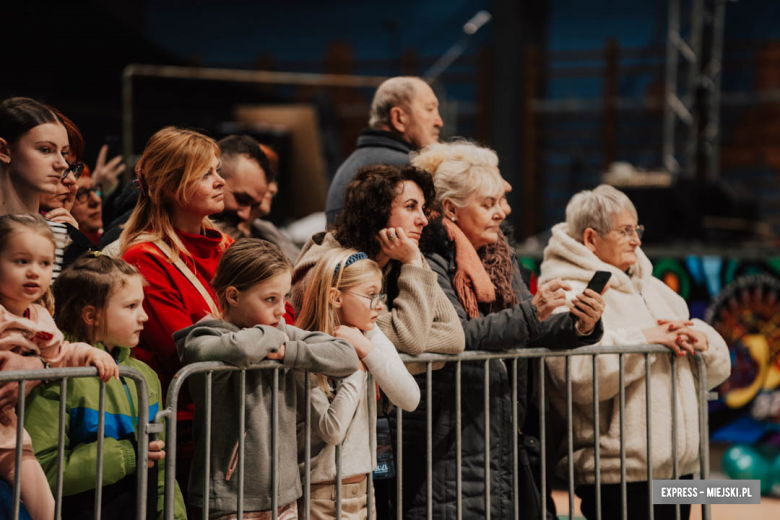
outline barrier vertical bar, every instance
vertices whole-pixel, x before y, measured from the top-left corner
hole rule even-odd
[[[565,363],[566,404],[567,440],[567,464],[569,511],[569,516],[570,520],[574,518],[574,478],[573,455],[573,428],[572,419],[573,415],[572,392],[571,369],[571,360],[570,356],[565,356]]]
[[[309,373],[304,373],[305,410],[305,425],[304,470],[305,474],[304,479],[304,520],[310,520],[311,482],[311,392],[310,377]]]
[[[15,472],[14,487],[13,519],[18,520],[20,512],[21,494],[22,453],[23,445],[24,431],[23,427],[24,421],[26,394],[26,381],[20,380],[18,388],[19,395],[17,409],[17,421],[15,461]]]
[[[491,518],[491,493],[490,454],[490,414],[489,389],[490,367],[490,360],[486,358],[484,373],[484,397],[485,437],[484,441],[485,445],[485,505],[486,519]]]
[[[57,453],[57,477],[55,487],[55,520],[61,520],[62,512],[62,502],[64,478],[64,450],[65,428],[65,419],[67,399],[68,378],[64,377],[60,382],[59,424],[58,450]]]
[[[172,413],[167,417],[166,428],[165,488],[164,493],[164,520],[174,520],[175,496],[175,474],[177,451],[177,405],[176,400],[178,395],[169,390],[167,404]]]
[[[518,431],[519,427],[518,406],[518,390],[517,386],[518,368],[518,359],[514,357],[512,365],[512,425],[513,433],[512,437],[513,441],[512,445],[513,461],[513,512],[515,520],[519,520],[519,485],[518,454]]]
[[[432,365],[429,361],[426,365],[426,393],[427,397],[426,406],[426,491],[427,503],[427,519],[432,520]]]
[[[239,443],[237,497],[237,518],[243,518],[244,477],[244,459],[245,451],[244,441],[246,412],[245,407],[246,385],[246,369],[240,370],[240,386],[241,392],[239,398],[239,406],[240,410],[239,417]]]
[[[403,520],[403,484],[402,480],[403,472],[403,412],[401,407],[397,405],[396,410],[397,423],[396,442],[396,500],[396,520]]]
[[[677,358],[673,353],[671,356],[671,364],[672,370],[671,379],[672,383],[671,396],[672,401],[671,405],[672,419],[672,447],[673,469],[673,480],[679,480],[678,449],[678,432],[677,409],[677,386],[678,382],[677,367]],[[680,520],[680,509],[679,504],[675,504],[675,516],[676,520]]]
[[[209,371],[205,376],[205,397],[204,402],[205,432],[204,430],[205,439],[204,482],[203,497],[202,520],[209,520],[209,516],[210,496],[209,492],[210,486],[210,463],[211,441],[211,427],[213,371]]]
[[[341,442],[335,447],[336,479],[336,519],[341,520],[342,516],[342,444]],[[341,380],[336,380],[336,393],[338,393],[341,387]]]
[[[376,385],[370,372],[368,372],[369,418],[369,432],[376,432],[376,421],[377,413],[376,409],[377,403]],[[374,516],[373,475],[373,470],[367,474],[367,520],[373,520]],[[376,440],[374,436],[370,436],[370,453],[376,453]]]
[[[621,516],[622,520],[627,520],[627,490],[626,467],[625,436],[625,369],[624,356],[621,352],[619,355],[619,415],[620,419],[619,423],[620,435],[620,470],[621,480],[620,484],[621,488]]]
[[[599,390],[598,367],[598,355],[594,355],[592,359],[593,363],[593,404],[594,426],[594,459],[595,493],[596,519],[601,520],[601,497],[600,454],[600,409]]]
[[[461,418],[462,408],[461,394],[462,390],[461,383],[461,361],[457,361],[456,366],[455,379],[456,401],[456,516],[457,520],[462,520],[462,456],[461,452],[462,448],[462,422]]]
[[[707,366],[703,355],[697,355],[698,367],[698,377],[699,429],[700,443],[699,452],[701,473],[700,478],[704,480],[709,479],[709,439],[708,410],[708,391]],[[702,520],[710,520],[710,508],[709,504],[702,504]]]
[[[272,495],[271,499],[272,519],[277,520],[278,512],[278,495],[279,459],[279,409],[278,402],[279,368],[273,367],[272,406]]]
[[[654,520],[654,510],[652,496],[653,465],[652,460],[652,438],[651,387],[651,364],[650,353],[645,353],[645,375],[646,397],[646,427],[647,449],[647,475],[648,497],[648,520]]]
[[[546,520],[547,514],[546,485],[546,417],[545,405],[546,399],[544,361],[546,358],[542,357],[539,366],[539,394],[540,398],[539,415],[540,441],[540,446],[541,454],[540,458],[541,466],[540,472],[542,505],[542,519]]]
[[[105,406],[106,384],[101,380],[99,383],[99,409],[97,439],[97,459],[95,497],[94,506],[94,516],[95,520],[100,520],[101,516],[102,502],[102,484],[103,464],[104,444],[105,422]]]
[[[141,374],[134,370],[135,374],[128,374],[134,381],[136,389],[136,398],[138,403],[137,436],[138,442],[136,468],[144,468],[148,467],[149,422],[150,422],[149,411],[149,397],[148,388],[145,380]],[[148,471],[137,471],[136,482],[137,489],[136,498],[136,520],[145,520],[147,516]],[[120,375],[124,368],[120,367]]]

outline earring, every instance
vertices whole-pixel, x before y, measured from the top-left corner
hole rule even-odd
[[[450,217],[450,218],[452,222],[455,222],[456,220],[457,219],[453,216]]]

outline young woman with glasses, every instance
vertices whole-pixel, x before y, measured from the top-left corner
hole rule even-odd
[[[6,99],[0,103],[0,214],[36,214],[42,211],[57,239],[56,258],[53,279],[59,274],[66,263],[66,250],[73,242],[77,245],[68,256],[74,258],[89,248],[88,242],[79,244],[85,239],[77,234],[77,225],[69,212],[76,191],[75,186],[77,177],[83,166],[69,164],[68,159],[75,148],[77,153],[83,152],[83,139],[73,123],[56,109],[29,98],[17,97]]]

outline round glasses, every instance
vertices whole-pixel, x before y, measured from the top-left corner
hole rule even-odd
[[[73,173],[75,178],[78,180],[85,168],[85,164],[81,162],[77,162],[73,163],[68,163],[68,167],[63,173],[61,177],[61,181],[65,179],[70,173]]]
[[[641,225],[635,226],[627,226],[622,228],[618,228],[613,230],[619,233],[623,237],[621,238],[630,239],[635,235],[641,240],[643,235],[645,231],[645,226]]]
[[[387,300],[387,295],[380,293],[375,293],[369,296],[359,294],[348,291],[342,291],[342,292],[370,300],[369,301],[369,309],[375,310],[379,308],[385,304]]]
[[[83,187],[78,190],[75,196],[75,200],[80,203],[86,202],[90,197],[92,193],[96,193],[100,199],[100,197],[102,188],[100,184],[96,184],[89,188]]]

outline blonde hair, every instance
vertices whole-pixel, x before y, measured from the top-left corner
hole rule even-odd
[[[412,165],[427,171],[432,175],[436,191],[437,202],[441,204],[446,199],[450,200],[458,207],[466,206],[468,199],[473,195],[502,197],[505,190],[504,181],[498,170],[498,157],[494,151],[463,139],[459,139],[449,143],[435,143],[418,152],[412,152],[411,157]]]
[[[209,170],[213,156],[219,157],[221,151],[214,140],[196,131],[172,127],[165,127],[154,134],[147,143],[142,156],[136,168],[141,193],[135,208],[120,237],[120,250],[122,254],[129,248],[138,243],[162,240],[172,249],[174,262],[182,253],[188,254],[187,248],[175,232],[171,218],[171,206],[183,206],[185,201],[193,196],[204,173]],[[207,230],[216,228],[207,217],[202,220],[202,227]],[[229,244],[229,238],[224,236],[220,246],[223,250]]]
[[[588,228],[592,228],[602,236],[606,235],[613,227],[615,215],[623,211],[628,211],[636,220],[637,211],[630,199],[622,192],[611,186],[603,184],[592,190],[584,190],[574,195],[566,207],[566,220],[569,236],[582,243],[584,231]]]
[[[41,215],[14,215],[9,214],[0,216],[0,250],[4,250],[14,233],[36,233],[51,242],[53,250],[56,250],[56,242],[55,237],[49,225]],[[34,303],[43,306],[52,314],[54,314],[54,299],[50,286],[38,300]]]
[[[228,307],[226,294],[229,287],[234,287],[240,291],[245,291],[256,285],[276,276],[286,271],[291,273],[292,267],[289,261],[278,246],[264,240],[253,238],[243,238],[238,240],[227,249],[219,261],[216,272],[211,284],[214,290],[223,313]]]
[[[296,326],[302,329],[310,331],[320,331],[333,336],[338,325],[338,321],[331,297],[331,289],[335,289],[340,291],[347,290],[367,281],[373,277],[382,278],[382,273],[376,262],[367,258],[355,261],[346,265],[351,256],[359,253],[355,250],[336,248],[325,253],[312,269],[308,277],[301,310],[296,320]],[[319,373],[316,377],[319,385],[328,395],[332,397],[325,377]]]

